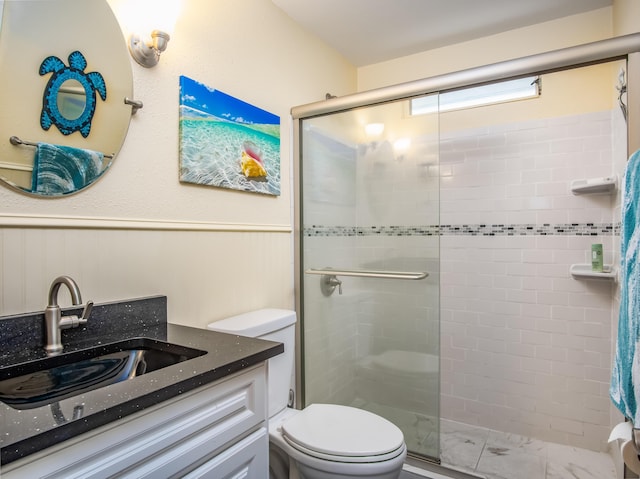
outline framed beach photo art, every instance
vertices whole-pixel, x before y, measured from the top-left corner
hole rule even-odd
[[[280,195],[280,117],[187,77],[180,76],[179,146],[180,182],[212,186],[272,195]]]

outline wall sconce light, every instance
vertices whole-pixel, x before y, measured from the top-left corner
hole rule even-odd
[[[160,2],[156,0],[127,0],[118,7],[119,17],[129,33],[129,50],[133,58],[137,63],[146,68],[151,68],[158,64],[161,53],[165,51],[182,9],[182,0],[164,0]]]
[[[156,65],[159,61],[161,53],[166,50],[168,42],[170,38],[169,34],[159,30],[152,30],[150,39],[145,41],[140,35],[132,34],[129,41],[129,49],[132,56],[137,63],[146,68],[150,68]]]

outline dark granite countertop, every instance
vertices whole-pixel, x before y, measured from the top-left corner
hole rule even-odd
[[[154,297],[146,299],[100,305],[96,305],[86,328],[79,328],[70,335],[63,331],[64,353],[81,350],[98,344],[96,334],[102,345],[134,337],[145,337],[200,350],[206,354],[130,379],[58,401],[55,410],[50,405],[19,410],[0,401],[0,432],[1,464],[6,464],[95,428],[112,422],[176,396],[257,364],[283,352],[284,348],[281,343],[243,337],[166,323],[166,297]],[[22,338],[23,331],[30,331],[43,319],[36,313],[26,319],[26,315],[0,318],[0,380],[3,370],[10,366],[47,357],[42,348],[42,338],[35,334],[37,348],[33,344],[33,338]],[[100,327],[100,323],[109,324],[109,328]],[[95,328],[91,334],[85,330],[90,327]],[[63,314],[75,313],[72,308]]]

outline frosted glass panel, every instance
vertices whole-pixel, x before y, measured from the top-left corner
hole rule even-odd
[[[413,116],[409,114],[409,99],[305,120],[301,129],[301,184],[302,270],[329,268],[338,270],[428,272],[428,278],[417,280],[370,278],[335,275],[333,294],[323,293],[322,283],[327,277],[303,274],[303,388],[305,405],[313,403],[336,403],[367,409],[389,419],[402,429],[409,449],[413,454],[437,458],[439,453],[439,184],[438,118],[436,114]]]

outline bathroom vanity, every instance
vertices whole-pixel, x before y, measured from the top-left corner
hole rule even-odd
[[[89,348],[88,337],[99,332],[100,349],[136,337],[145,338],[139,349],[150,350],[168,348],[167,344],[199,353],[184,357],[182,361],[100,387],[85,387],[78,393],[44,396],[13,404],[0,401],[0,440],[3,478],[45,477],[56,478],[92,478],[117,476],[134,478],[185,477],[265,477],[268,465],[267,396],[266,390],[267,360],[283,351],[282,344],[166,323],[166,297],[153,298],[95,306],[86,328],[63,337],[66,356],[85,355]],[[23,338],[25,325],[37,326],[40,314],[1,318],[1,344],[19,345],[11,359],[5,348],[0,356],[0,397],[3,393],[2,381],[16,364],[28,372],[30,365],[46,358],[37,348],[20,346],[20,342],[32,343],[34,338]],[[26,384],[50,379],[36,374]]]

